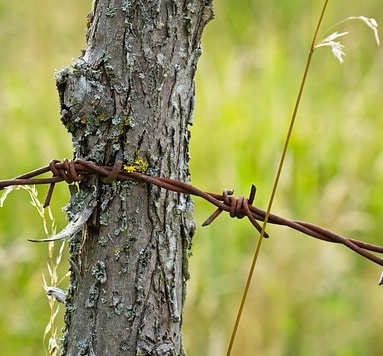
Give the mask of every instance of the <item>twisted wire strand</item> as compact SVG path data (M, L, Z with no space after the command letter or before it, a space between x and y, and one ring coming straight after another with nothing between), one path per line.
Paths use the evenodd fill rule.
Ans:
M117 158L113 166L95 164L94 162L80 159L59 161L53 159L48 165L8 180L0 180L0 190L15 185L29 185L50 184L45 201L44 206L48 206L52 196L55 184L64 181L68 184L84 180L87 175L96 174L100 176L106 184L116 180L127 181L131 180L145 182L175 192L197 196L213 204L217 208L201 225L206 226L213 222L223 211L228 212L231 217L242 218L247 217L251 224L260 232L262 227L257 221L264 221L266 215L265 211L252 205L257 191L253 184L248 198L241 197L237 198L233 197L234 190L224 190L222 194L218 194L206 192L188 183L175 179L151 176L138 172L129 172L123 169L122 160ZM383 247L343 236L321 227L307 222L288 219L271 213L268 219L269 224L285 226L317 239L328 242L342 244L367 259L383 267L383 259L373 253L383 254ZM35 178L40 175L50 172L52 173L52 177ZM264 238L269 237L266 232Z

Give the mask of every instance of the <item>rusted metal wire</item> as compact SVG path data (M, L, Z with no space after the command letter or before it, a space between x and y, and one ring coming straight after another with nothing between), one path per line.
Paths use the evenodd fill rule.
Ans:
M128 181L134 180L149 183L165 189L180 193L194 195L206 200L218 208L201 225L206 226L213 222L223 210L228 212L231 217L242 218L247 217L253 226L260 232L261 227L258 221L264 221L266 212L252 205L255 197L256 189L253 184L248 198L241 197L237 198L233 197L234 190L224 190L222 194L216 194L203 191L187 183L174 179L150 176L139 172L129 172L123 169L123 160L118 155L114 166L106 166L98 165L93 162L80 159L59 161L54 159L46 166L8 180L0 180L0 189L15 185L27 185L50 184L44 205L48 207L56 183L64 181L69 184L82 181L89 175L98 174L106 184L115 180ZM317 239L343 245L376 264L383 266L383 259L373 253L383 254L383 246L378 246L354 239L345 237L311 223L287 219L274 214L270 214L268 222L272 224L285 226ZM35 177L48 172L52 173L52 177L40 178Z

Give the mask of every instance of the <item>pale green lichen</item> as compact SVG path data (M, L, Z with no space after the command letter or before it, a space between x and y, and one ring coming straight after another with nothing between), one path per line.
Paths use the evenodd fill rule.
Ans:
M100 215L100 220L99 218L100 225L107 226L108 226L110 222L111 214L109 210L104 210L106 211L102 211Z
M54 74L54 78L56 82L56 85L59 86L66 83L68 76L70 73L70 71L68 67L64 67L59 70L56 70Z
M88 355L89 353L89 344L90 344L88 340L84 339L80 340L79 340L77 344L78 351L77 354L79 356Z
M129 349L129 344L126 342L121 342L120 347L121 351L128 351Z
M91 308L95 307L97 299L98 299L99 291L99 283L93 283L89 290L89 296L85 302L85 307L87 308Z
M108 17L114 17L114 16L116 12L116 7L110 6L109 7L105 9L105 15Z
M141 304L145 297L145 288L146 284L145 279L145 272L147 269L148 265L149 265L152 254L152 248L151 246L147 246L146 248L141 250L139 254L137 272L135 283L136 297L136 303Z
M132 5L131 1L124 0L122 3L122 5L121 9L125 15L129 14L129 13L131 10Z
M93 276L102 284L103 284L106 282L107 278L105 262L103 261L97 261L95 265L93 266L91 271Z
M110 237L106 236L101 235L100 237L99 235L98 242L101 246L106 246L109 240L109 238Z

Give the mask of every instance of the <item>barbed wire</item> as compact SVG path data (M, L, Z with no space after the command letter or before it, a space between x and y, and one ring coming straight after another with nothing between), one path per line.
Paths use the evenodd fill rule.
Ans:
M123 160L118 154L114 165L98 165L94 162L80 159L59 161L54 159L46 166L7 180L0 180L0 190L12 186L50 184L44 204L44 208L50 204L55 184L64 181L69 184L83 181L89 175L95 174L100 176L104 183L110 183L115 180L126 181L141 181L175 192L197 196L213 204L217 208L201 225L206 226L213 222L222 211L228 212L231 217L242 218L246 217L260 233L261 227L258 221L264 221L266 212L252 205L256 194L256 188L253 184L248 198L242 197L237 198L233 197L234 190L225 189L222 194L216 194L203 191L188 183L175 179L151 176L138 172L131 172L123 168ZM287 219L271 213L267 223L285 226L317 239L333 243L342 244L367 259L383 267L383 259L373 253L383 254L383 247L343 236L321 227L307 222ZM51 177L35 178L49 172L53 173ZM383 284L382 278L378 284ZM269 237L266 233L264 237Z

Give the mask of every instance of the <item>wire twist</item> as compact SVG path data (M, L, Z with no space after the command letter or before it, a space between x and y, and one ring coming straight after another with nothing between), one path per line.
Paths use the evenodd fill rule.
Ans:
M123 162L121 157L117 156L116 161L113 166L106 165L104 166L95 164L94 162L80 159L59 161L54 159L46 166L8 180L0 180L0 190L10 186L19 185L29 185L50 184L45 201L44 206L48 206L51 200L54 189L56 183L64 181L68 184L82 181L89 175L95 174L100 176L104 183L110 183L115 180L127 181L132 180L145 182L175 192L197 196L218 207L201 225L206 226L213 222L224 210L232 217L241 219L246 217L260 233L261 227L258 221L264 221L266 212L263 210L253 206L256 192L256 188L253 184L248 198L241 197L237 198L233 197L234 190L225 189L222 194L216 194L203 191L183 181L167 178L150 176L139 172L129 172L123 169ZM383 259L373 253L383 254L383 247L354 239L344 237L331 231L310 223L284 218L270 213L268 223L285 226L317 239L333 243L342 244L367 259L383 267ZM52 173L52 177L39 178L35 177L48 172ZM263 236L268 238L268 233ZM383 284L382 279L379 284Z

